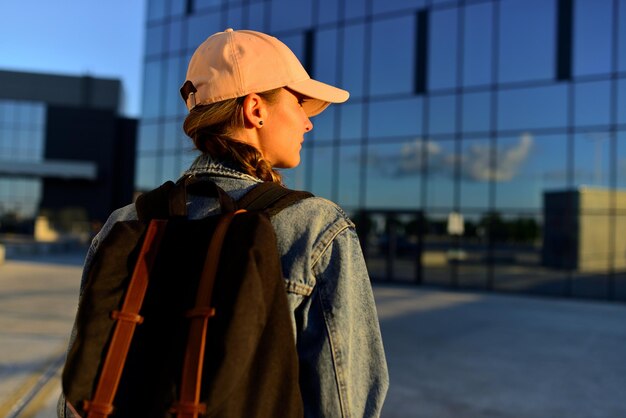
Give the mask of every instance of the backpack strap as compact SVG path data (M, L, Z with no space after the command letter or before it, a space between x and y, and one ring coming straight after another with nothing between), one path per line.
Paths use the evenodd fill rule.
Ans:
M211 304L213 291L223 243L230 225L235 216L246 211L241 209L234 212L230 212L222 216L211 238L199 282L194 308L186 313L190 320L190 324L182 372L179 401L172 406L169 412L176 413L176 418L195 418L206 412L206 404L200 402L200 391L202 379L203 361L205 356L206 340L209 319L216 314Z
M252 211L266 211L270 217L275 215L285 208L297 202L306 198L315 196L309 192L303 191L291 190L277 183L271 182L263 182L256 186L237 201L238 207Z
M139 314L148 285L150 275L168 220L162 220L152 219L149 224L121 309L111 312L111 316L116 322L93 398L84 402L84 410L88 412L87 418L105 418L113 413L113 403L136 326L144 321Z

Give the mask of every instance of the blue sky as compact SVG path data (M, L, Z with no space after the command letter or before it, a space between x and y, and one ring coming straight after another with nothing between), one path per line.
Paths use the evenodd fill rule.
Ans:
M0 9L0 69L74 75L90 75L96 77L122 79L125 95L123 113L136 118L140 114L142 69L145 16L145 0L108 0L104 1L90 0L3 0Z

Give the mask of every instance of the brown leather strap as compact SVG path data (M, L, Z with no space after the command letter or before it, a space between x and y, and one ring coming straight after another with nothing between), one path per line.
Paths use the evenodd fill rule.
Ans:
M139 314L147 288L150 274L167 224L167 220L151 220L130 281L122 307L119 311L112 311L111 316L116 322L112 337L97 385L94 398L84 403L84 408L88 413L88 418L105 418L113 412L113 403L136 325L142 322L143 318Z
M191 320L183 368L179 401L172 408L172 412L177 412L177 418L197 418L200 413L204 413L207 405L200 403L200 394L205 346L209 318L215 315L215 311L211 306L212 291L217 271L222 245L229 226L233 218L238 214L246 212L244 209L224 215L218 224L211 240L200 280L194 308L187 313Z

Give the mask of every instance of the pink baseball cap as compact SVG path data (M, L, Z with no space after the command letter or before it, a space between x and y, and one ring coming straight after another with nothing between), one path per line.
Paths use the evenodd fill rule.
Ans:
M204 105L283 87L286 87L305 96L303 107L308 116L316 116L332 103L343 103L349 98L349 92L312 79L292 51L283 43L276 38L263 33L249 30L238 30L228 29L223 32L219 32L206 39L195 51L189 63L185 84L180 90L189 111L198 105Z

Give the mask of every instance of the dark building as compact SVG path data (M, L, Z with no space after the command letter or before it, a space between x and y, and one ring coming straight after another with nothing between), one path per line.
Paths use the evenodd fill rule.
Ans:
M123 117L119 113L122 91L121 81L94 78L89 76L80 77L0 71L0 214L5 220L5 229L13 221L27 223L40 214L46 214L55 225L65 230L86 231L92 222L103 222L111 211L132 201L136 140L136 120Z

